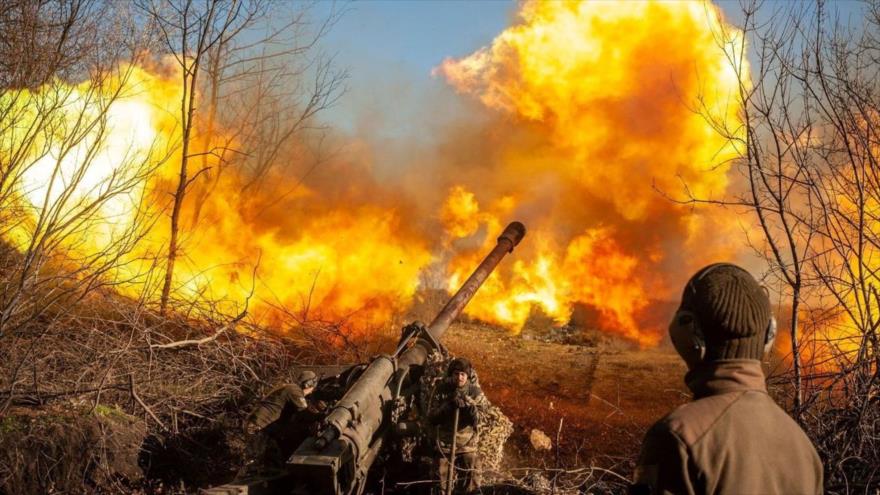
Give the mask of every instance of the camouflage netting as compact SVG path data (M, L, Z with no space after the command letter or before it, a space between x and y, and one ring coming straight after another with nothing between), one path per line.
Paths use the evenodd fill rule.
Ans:
M498 407L493 405L484 394L482 402L477 405L479 415L478 420L479 441L478 446L478 452L481 459L481 463L483 471L497 471L503 459L503 449L506 442L513 431L513 424ZM421 411L429 410L435 390L446 377L446 372L451 357L445 357L440 353L436 351L429 355L421 380L420 393L418 399L418 406ZM475 369L471 374L471 380L474 384L479 385L479 380Z
M499 471L503 457L503 451L504 445L513 431L513 424L503 413L497 406L488 403L480 415L479 421L480 439L478 449L480 455L482 459L482 466L483 470Z

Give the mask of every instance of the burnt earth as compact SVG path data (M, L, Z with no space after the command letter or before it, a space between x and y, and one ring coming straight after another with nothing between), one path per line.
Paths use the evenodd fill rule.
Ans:
M452 353L467 357L473 362L485 393L514 423L514 432L508 443L505 455L507 467L571 467L594 465L609 468L628 477L645 430L654 421L676 406L688 400L682 378L686 368L673 351L666 349L641 350L624 343L601 342L594 346L569 345L511 334L503 330L477 323L456 323L443 338ZM541 430L552 439L553 446L550 450L536 451L529 440L532 429Z

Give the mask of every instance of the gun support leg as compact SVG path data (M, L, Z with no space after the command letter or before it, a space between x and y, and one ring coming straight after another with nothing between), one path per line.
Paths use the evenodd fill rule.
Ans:
M447 484L447 491L446 495L452 495L454 486L454 481L455 461L457 442L457 435L459 420L459 409L456 407L454 414L452 441L449 460Z

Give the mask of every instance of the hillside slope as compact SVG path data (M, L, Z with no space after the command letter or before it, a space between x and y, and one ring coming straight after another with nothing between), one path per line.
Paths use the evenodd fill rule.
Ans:
M595 346L568 345L515 336L503 330L475 323L456 323L443 338L452 353L469 358L474 364L484 391L492 402L498 405L513 422L515 429L507 447L506 460L507 467L569 467L595 464L629 474L644 431L651 423L677 405L688 400L682 378L685 367L673 350L659 349L642 350L624 345L599 344ZM540 430L550 437L554 445L550 451L539 451L532 447L529 439L532 429Z

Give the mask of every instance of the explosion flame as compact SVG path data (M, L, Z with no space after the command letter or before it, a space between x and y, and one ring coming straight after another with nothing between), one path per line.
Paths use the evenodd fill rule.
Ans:
M197 296L240 304L254 292L250 313L276 320L286 314L275 310L280 307L310 312L304 318L335 321L350 320L354 329L386 324L391 315L402 310L417 288L419 271L432 260L422 241L407 230L395 209L377 205L330 201L303 185L277 205L280 194L275 190L253 195L246 192L244 174L233 172L221 178L199 206L201 219L188 235L183 259L175 273L175 291L184 298ZM68 149L66 139L53 142L51 133L32 148L30 160L22 169L20 197L34 212L34 221L20 225L7 237L23 249L34 235L36 218L41 211L69 208L69 203L61 204L62 196L74 195L73 203L94 201L123 176L137 176L144 162L151 168L140 185L100 205L83 228L65 239L68 248L92 254L105 250L119 234L131 235L134 223L151 223L143 238L112 275L127 282L117 286L133 296L151 288L146 276L167 247L169 232L169 198L176 185L180 156L178 110L183 92L173 68L128 66L102 83L103 97L87 96L89 82L73 87L56 82L33 95L25 91L8 97L22 101L25 108L45 108L47 101L61 97L69 109L61 114L59 125L70 127L85 114L101 124L83 131L81 141ZM28 129L40 115L24 112L18 129ZM184 209L192 215L196 193ZM217 166L218 157L209 155L208 167ZM19 136L9 132L3 138L13 142ZM270 202L282 215L266 211ZM197 133L195 149L204 148ZM257 281L250 280L256 267Z
M501 266L466 309L469 315L519 330L536 308L563 325L580 306L591 317L591 325L649 346L659 340L664 304L674 300L686 276L701 264L737 254L726 241L734 225L727 214L674 204L663 193L681 191L683 182L695 196L723 195L728 186L729 161L737 153L691 106L697 104L736 127L738 109L728 103L739 82L715 36L725 26L717 9L701 2L532 2L521 5L518 23L500 34L490 45L462 59L447 59L434 71L460 92L481 102L473 119L463 116L460 128L439 139L447 144L428 167L447 184L440 197L426 189L408 193L421 196L416 209L400 195L374 193L389 188L418 187L408 171L381 188L367 166L345 160L326 165L336 181L298 185L286 193L294 179L274 175L261 190L248 189L245 173L235 170L212 179L210 194L194 194L185 206L191 217L198 201L198 220L188 234L175 276L176 293L242 301L251 293L251 273L256 273L252 311L269 318L284 317L272 309L281 306L304 308L313 318L358 320L360 329L383 324L390 315L406 308L418 287L420 272L439 259L448 261L447 286L454 291L509 220L522 219L530 229L530 241L520 248L515 262ZM122 91L107 111L100 155L91 159L76 194L92 197L121 169L133 163L151 163L151 173L143 185L102 206L101 220L82 232L75 249L98 250L126 226L149 217L153 223L124 266L125 280L140 280L168 244L168 193L174 189L180 158L180 78L168 68L131 65L104 83L107 92ZM35 153L21 184L22 199L36 209L45 204L84 160L82 153ZM70 101L101 109L101 98L84 99L72 85ZM431 250L429 239L440 237L432 226L440 225L447 239L442 250ZM50 90L17 93L16 98L50 99ZM194 149L207 149L196 122ZM207 156L207 170L217 165L218 157ZM433 218L411 219L426 208ZM145 290L144 282L130 283L131 291ZM12 237L26 239L27 226ZM16 133L5 133L3 140L16 141ZM235 147L232 133L223 139Z
M692 2L529 2L519 12L520 23L502 33L488 46L463 59L447 59L436 71L461 92L477 97L484 106L499 113L499 132L491 137L496 159L485 167L485 179L451 189L443 215L448 234L458 239L476 233L475 222L484 221L490 239L498 229L498 217L508 213L503 206L479 213L471 189L489 198L503 194L515 199L516 211L539 212L524 215L538 243L529 258L520 261L481 292L467 310L473 316L520 327L535 304L561 324L569 319L575 305L585 305L597 313L595 325L647 344L656 343L661 332L653 320L655 302L676 299L675 289L699 264L736 255L736 249L725 244L729 227L725 215L672 204L661 192L680 191L684 182L696 198L723 194L728 185L729 162L737 151L689 106L701 102L703 109L731 124L738 122L737 106L729 104L740 82L716 37L726 27L714 6ZM452 262L457 280L472 262L467 256ZM507 177L502 185L487 177Z

